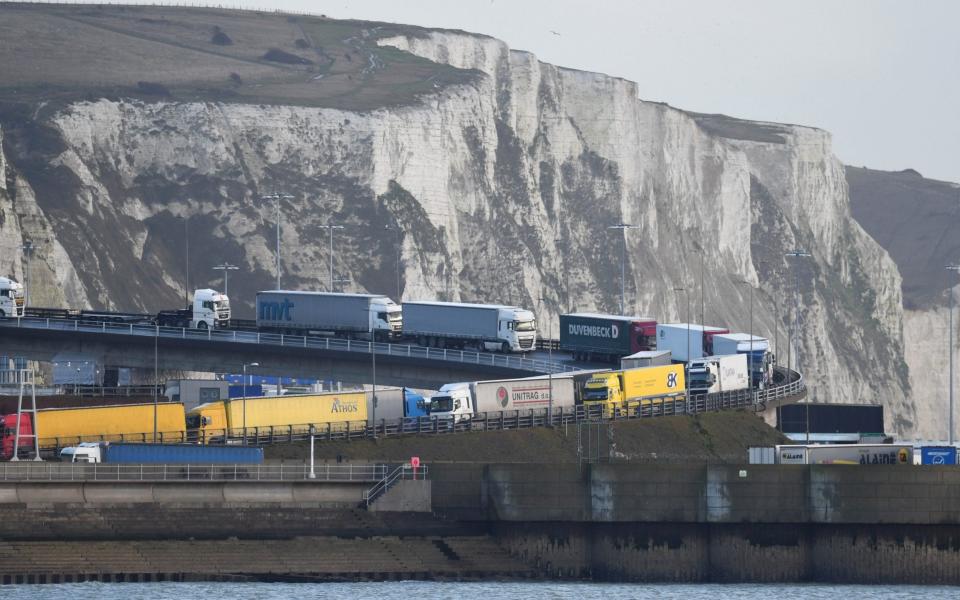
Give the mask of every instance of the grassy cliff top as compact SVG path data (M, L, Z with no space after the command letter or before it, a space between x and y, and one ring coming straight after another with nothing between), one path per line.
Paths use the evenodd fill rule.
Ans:
M429 30L405 25L328 19L321 16L295 16L268 12L176 7L88 5L0 4L0 101L64 101L110 97L131 97L149 100L212 101L317 106L368 110L383 106L408 103L445 85L469 81L476 73L438 64L394 48L378 46L377 40L395 35L424 36Z
M769 446L786 442L786 438L751 413L737 411L618 422L598 427L584 425L578 434L577 426L465 433L456 435L412 436L344 442L317 442L315 455L320 462L336 460L339 455L344 461L370 461L403 462L418 455L425 463L448 462L489 462L578 463L578 438L585 449L591 442L596 455L598 440L600 454L617 462L716 463L746 463L749 446ZM269 446L265 448L266 459L304 459L309 457L309 442L300 444Z

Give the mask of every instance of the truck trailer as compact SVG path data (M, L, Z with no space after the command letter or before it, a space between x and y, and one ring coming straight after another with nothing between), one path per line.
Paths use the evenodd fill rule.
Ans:
M592 372L577 372L551 376L539 376L531 378L454 383L445 385L429 399L429 415L451 420L455 423L472 419L477 413L499 413L505 411L515 411L546 410L551 406L555 410L573 408L578 402L578 387Z
M23 285L10 278L4 277L0 277L0 318L7 317L23 317L25 305Z
M674 361L683 362L708 356L718 354L713 347L713 340L716 335L728 333L729 329L695 324L677 323L673 324L657 324L657 350L670 350Z
M184 309L164 310L154 314L117 312L96 310L81 310L58 308L29 307L24 310L24 316L39 318L51 318L106 323L208 329L227 327L232 316L228 296L211 289L199 289L194 291L192 304Z
M776 460L778 464L806 464L867 465L913 465L913 446L908 444L821 444L819 445L776 445Z
M513 306L444 302L403 302L404 315L403 330L404 337L416 341L419 345L446 348L468 348L480 351L524 352L535 350L536 345L536 324L533 312Z
M23 451L32 449L34 431L38 433L40 449L58 448L83 442L110 441L153 441L154 417L156 413L156 429L159 441L185 441L185 415L183 403L162 402L156 405L152 403L37 410L37 428L33 428L32 412L21 412L19 448ZM17 415L13 413L3 416L2 459L12 458L16 433Z
M598 411L605 415L615 416L621 414L635 413L648 406L659 405L666 399L682 397L685 393L684 365L667 365L615 371L596 372L585 384L583 394L583 403L587 412Z
M772 380L772 370L773 362L768 339L744 333L724 333L713 336L713 349L715 354L742 354L749 357L749 366L751 374L751 386L763 388Z
M378 423L386 421L396 421L402 418L414 418L428 415L425 397L421 394L405 387L378 387L376 391L377 405L375 411L373 405L373 390L365 391L367 402L367 413L371 419L375 416Z
M302 335L326 335L370 340L371 332L377 340L387 340L396 338L401 334L403 321L401 307L388 297L383 295L273 290L258 292L256 296L256 324L259 330Z
M652 350L638 352L620 359L620 369L623 370L651 366L659 366L672 364L672 353L668 350Z
M575 360L597 360L618 363L622 357L642 351L648 351L656 348L657 323L655 319L648 317L627 316L587 313L573 313L559 315L560 331L560 349L571 352Z
M749 376L747 365L747 356L742 354L734 354L722 356L711 356L693 360L688 363L687 378L690 394L695 395L711 393L728 392L750 388Z
M367 404L364 392L335 392L315 394L232 399L200 405L187 413L186 422L191 439L202 442L219 441L257 435L281 434L292 431L303 433L312 425L319 431L365 428L367 423Z
M91 442L65 448L60 453L61 461L81 463L134 464L228 464L232 465L245 464L263 464L263 449L258 447L238 446L213 446L193 444L138 444L99 442Z

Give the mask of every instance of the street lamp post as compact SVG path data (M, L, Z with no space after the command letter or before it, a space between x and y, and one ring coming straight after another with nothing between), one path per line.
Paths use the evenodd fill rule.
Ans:
M737 282L747 285L750 291L749 302L749 329L750 341L749 350L748 369L750 373L750 381L751 389L754 385L754 370L753 365L754 361L753 348L754 350L753 331L753 286L749 281L742 279Z
M552 338L552 319L548 319L548 353L549 361L551 366L548 370L548 410L547 414L548 426L552 427L552 412L553 402L552 371L553 367L552 356L553 339ZM541 305L545 303L546 299L542 296L540 297Z
M228 281L229 271L234 271L239 269L239 267L230 264L226 262L224 263L213 267L214 270L218 270L223 271L224 279L224 295L229 297L228 288Z
M401 289L401 271L400 267L401 263L402 248L401 244L402 229L399 227L392 227L388 225L385 225L383 230L388 231L392 230L396 232L396 300L399 304L402 300Z
M948 372L949 382L949 414L948 425L949 429L948 436L950 446L954 443L954 366L953 317L954 308L953 291L953 285L948 290L950 302L949 303L949 368ZM947 265L946 269L954 272L960 274L960 265Z
M247 377L247 367L259 367L259 362L253 362L251 363L244 363L242 367L242 423L244 443L245 445L247 436L246 423L246 413L245 409L246 405Z
M794 326L793 336L794 340L794 362L797 372L800 373L800 363L799 346L800 342L799 325L799 312L800 308L799 295L799 265L794 267L795 275L795 303ZM801 249L797 249L792 252L784 254L787 257L792 257L796 259L812 256ZM806 443L809 443L809 403L806 403Z
M687 345L684 376L685 388L685 401L689 401L689 383L688 370L690 359L690 295L688 289L681 287L676 287L672 289L677 292L685 292L686 298L686 311Z
M328 223L328 224L318 226L322 229L328 229L329 231L329 291L334 293L334 265L333 242L333 234L335 229L344 229L345 226Z
M276 289L280 291L281 265L281 223L280 200L292 200L294 196L275 192L271 194L260 197L263 200L274 200L276 208Z
M20 248L23 252L23 264L24 290L24 306L30 306L30 293L29 274L30 258L33 251L34 247L31 241L25 240L23 244ZM16 309L14 309L14 315L17 314Z
M310 440L310 467L308 475L308 479L315 479L316 477L314 466L315 462L314 454L314 439L316 431L315 425L311 424L309 428Z
M375 335L373 327L373 321L368 317L368 323L370 335L370 344L372 367L372 391L371 414L371 420L373 427L373 437L376 438L377 425L376 422L376 410L378 402L376 390L376 360ZM364 314L368 314L365 309Z
M638 229L640 226L623 223L615 225L611 225L607 227L608 230L612 229L621 230L623 233L623 239L621 267L621 285L620 308L620 313L621 315L625 314L625 266L626 244L626 230L631 229Z

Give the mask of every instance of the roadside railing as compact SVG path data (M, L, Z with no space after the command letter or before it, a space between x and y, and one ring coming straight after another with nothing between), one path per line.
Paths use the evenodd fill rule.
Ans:
M128 323L114 323L68 319L23 317L0 319L0 327L80 332L89 334L120 335L243 344L370 354L374 352L379 356L401 357L452 362L504 368L535 373L559 373L578 370L578 367L559 362L508 355L464 350L432 348L414 345L364 341L326 337L278 334L250 331L180 328Z
M414 467L408 463L393 470L380 481L368 490L363 493L363 501L367 508L378 498L382 495L400 480L426 480L429 474L428 467L425 465Z
M353 482L360 483L384 481L388 475L387 465L315 465L314 470L315 477L311 478L309 465L270 465L226 464L222 465L104 464L22 462L0 464L0 480L5 481L227 481L296 481Z

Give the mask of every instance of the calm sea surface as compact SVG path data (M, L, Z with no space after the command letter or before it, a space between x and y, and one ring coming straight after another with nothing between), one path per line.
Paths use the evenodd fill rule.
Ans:
M194 598L227 598L237 600L377 598L383 600L467 600L475 598L528 600L546 598L600 599L605 600L669 598L682 598L686 600L719 600L728 598L750 600L861 600L921 598L935 600L960 598L960 587L793 585L643 585L574 583L454 583L414 582L391 582L386 583L273 584L269 583L131 583L109 584L95 583L23 586L0 586L0 599L66 599L129 600L152 599L188 600Z

